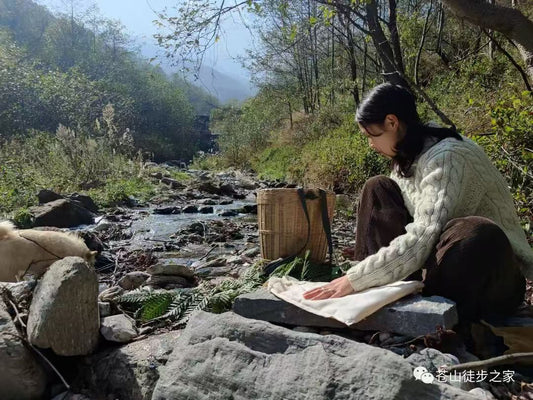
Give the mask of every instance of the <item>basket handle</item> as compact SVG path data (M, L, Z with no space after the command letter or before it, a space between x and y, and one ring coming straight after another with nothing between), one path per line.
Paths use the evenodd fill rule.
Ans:
M319 189L321 207L322 221L324 231L326 235L328 244L329 263L331 267L333 260L333 244L331 232L331 227L328 210L327 203L327 195L325 190Z

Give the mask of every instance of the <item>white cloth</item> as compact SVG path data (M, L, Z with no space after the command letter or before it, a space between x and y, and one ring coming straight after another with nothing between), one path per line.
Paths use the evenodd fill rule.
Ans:
M384 306L421 289L425 285L420 281L399 281L384 286L372 288L353 294L338 298L319 300L308 300L303 298L303 293L305 292L327 284L327 282L315 282L299 281L290 277L271 277L268 282L268 289L276 296L300 308L317 315L337 320L347 325L351 325L360 321L378 310Z
M520 259L523 275L533 280L533 251L529 245L516 213L514 203L505 180L486 155L481 147L464 136L462 141L452 138L446 138L433 145L418 158L413 166L413 175L409 177L402 177L393 172L390 176L400 187L405 204L414 221L406 226L406 233L397 237L376 253L365 258L348 270L347 275L353 288L357 292L372 287L385 285L405 278L422 267L438 240L446 223L454 218L469 216L480 216L488 218L497 224L506 234L516 255Z

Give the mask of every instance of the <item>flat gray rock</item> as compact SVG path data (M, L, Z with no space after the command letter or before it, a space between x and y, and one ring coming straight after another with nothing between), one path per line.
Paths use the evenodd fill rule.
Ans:
M29 312L27 327L28 338L31 343L42 348L51 348L56 354L65 356L84 355L91 353L97 345L99 334L98 282L95 271L81 257L67 257L52 264L36 287Z
M451 329L457 322L457 314L454 302L439 296L425 297L418 295L412 295L384 307L365 319L351 326L352 329L367 330L377 330L396 333L414 337L434 332L438 324L446 329ZM333 319L325 318L308 312L278 298L265 289L260 290L239 296L235 301L233 308L234 312L245 317L277 323L301 326L317 326L322 327L345 328L346 325Z
M326 399L424 400L443 399L472 400L477 398L467 392L438 382L426 383L414 378L412 365L401 357L389 351L336 336L297 332L262 321L251 320L230 312L217 315L204 312L197 312L192 315L188 325L178 340L168 361L160 371L160 376L153 393L152 400L178 399L183 400L208 400L229 399L238 400L261 399L321 400Z

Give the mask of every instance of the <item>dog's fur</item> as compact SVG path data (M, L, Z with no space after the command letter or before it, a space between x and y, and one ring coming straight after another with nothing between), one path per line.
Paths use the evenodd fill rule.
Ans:
M26 230L16 230L12 223L7 222L0 222L0 281L11 282L19 280L27 273L40 277L50 265L59 259L69 256L78 256L86 260L89 264L94 265L97 251L90 251L81 238L74 234L54 231Z

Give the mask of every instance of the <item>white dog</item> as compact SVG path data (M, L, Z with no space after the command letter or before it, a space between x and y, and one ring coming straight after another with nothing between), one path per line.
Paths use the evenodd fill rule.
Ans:
M93 265L97 252L89 250L82 239L74 234L54 231L26 230L16 230L12 223L7 222L0 222L0 281L11 282L19 280L27 273L40 277L53 262L68 256L78 256L86 260L89 264Z

